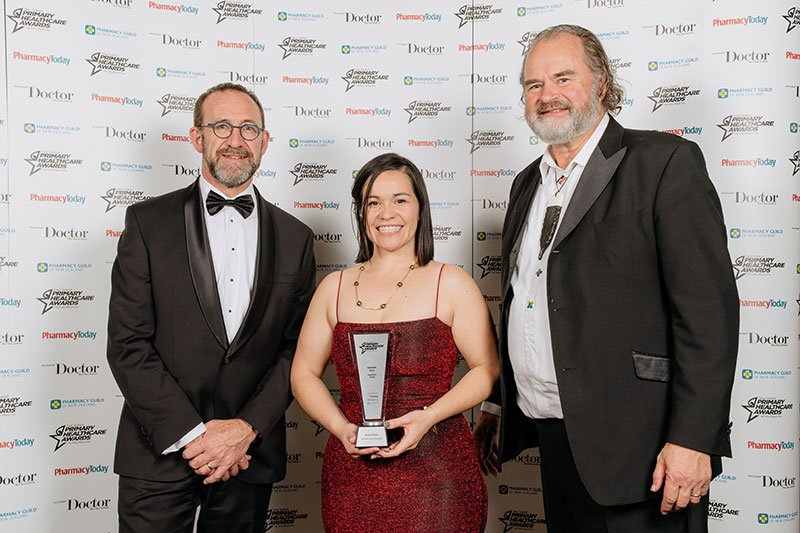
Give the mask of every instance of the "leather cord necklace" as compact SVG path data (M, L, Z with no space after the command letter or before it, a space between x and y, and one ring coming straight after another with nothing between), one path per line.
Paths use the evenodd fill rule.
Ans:
M376 311L385 309L389 302L403 285L403 283L407 277L415 268L417 264L411 264L401 280L397 282L394 290L389 297L384 303L381 303L379 307L368 307L364 305L362 300L360 299L358 290L360 277L365 268L363 264L359 267L359 271L356 279L353 284L355 289L356 305L357 306L363 309Z

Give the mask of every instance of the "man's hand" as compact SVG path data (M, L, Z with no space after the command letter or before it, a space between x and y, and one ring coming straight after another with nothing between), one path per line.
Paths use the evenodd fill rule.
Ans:
M501 468L498 455L499 439L499 434L500 416L482 412L481 416L475 425L473 432L479 451L479 462L484 475L492 475L496 478Z
M205 423L206 429L205 433L185 447L183 455L197 474L207 476L203 484L210 484L219 481L226 481L231 475L235 475L249 466L249 459L246 455L246 451L257 435L254 429L246 422L240 419L212 420Z
M657 457L657 462L653 474L653 483L650 490L655 493L663 487L663 496L661 506L661 513L665 515L670 512L684 510L688 505L699 503L702 497L708 494L711 477L711 462L708 454L667 442Z

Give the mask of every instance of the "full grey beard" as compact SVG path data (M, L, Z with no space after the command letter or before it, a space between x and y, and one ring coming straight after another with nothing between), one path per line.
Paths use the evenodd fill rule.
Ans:
M525 116L528 125L540 140L552 145L560 145L567 144L593 127L600 115L600 101L592 96L585 107L574 107L565 100L560 101L560 105L568 106L569 115L563 124L550 124L544 119L540 118L536 110L532 113ZM592 84L593 93L597 94L596 86Z
M211 174L218 182L229 188L235 188L247 182L254 174L260 165L260 161L249 161L249 164L239 170L233 171L229 171L220 166L216 165L205 153L204 158Z

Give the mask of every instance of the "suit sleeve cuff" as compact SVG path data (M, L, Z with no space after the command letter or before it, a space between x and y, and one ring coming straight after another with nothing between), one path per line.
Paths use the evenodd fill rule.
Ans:
M487 401L483 401L479 409L483 412L497 416L501 416L501 406L491 402Z
M182 448L187 445L193 440L205 432L205 426L203 422L201 422L180 439L161 453L165 455L179 451Z

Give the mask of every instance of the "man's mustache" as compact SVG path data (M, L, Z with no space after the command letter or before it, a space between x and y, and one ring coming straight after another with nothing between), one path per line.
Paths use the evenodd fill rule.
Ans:
M571 104L566 100L556 100L550 102L538 105L536 110L537 114L541 115L543 113L550 111L554 109L563 108L571 111Z

